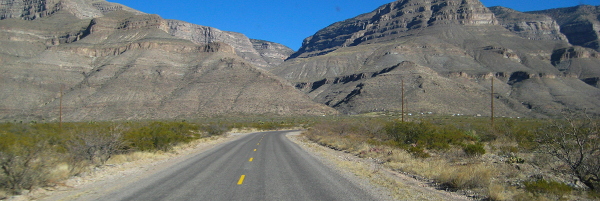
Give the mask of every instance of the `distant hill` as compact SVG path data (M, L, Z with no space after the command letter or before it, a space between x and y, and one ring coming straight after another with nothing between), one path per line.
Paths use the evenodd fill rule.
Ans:
M401 107L401 79L405 84L405 93L408 111L414 113L465 114L490 116L491 79L495 80L496 115L542 117L558 115L565 109L598 114L600 110L600 92L597 81L600 76L600 61L596 46L598 37L592 29L598 18L596 7L586 6L528 13L524 13L501 7L487 8L478 0L400 0L382 6L371 12L330 25L304 40L303 46L283 64L271 71L292 82L316 101L333 107L345 113L357 113L387 110L399 111Z

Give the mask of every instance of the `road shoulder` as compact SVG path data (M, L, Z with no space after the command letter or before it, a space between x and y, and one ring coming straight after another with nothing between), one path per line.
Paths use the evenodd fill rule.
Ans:
M373 159L358 157L352 154L334 150L320 145L307 139L298 132L294 132L287 135L290 140L320 160L326 165L338 171L346 178L355 182L375 196L382 200L470 200L465 196L450 192L435 189L426 183L397 172L395 172L384 167L378 162Z
M101 196L105 193L120 188L158 172L171 167L196 155L200 154L221 144L233 141L245 135L245 133L231 133L224 136L215 137L210 139L201 139L195 142L185 145L177 147L172 151L164 153L158 153L151 156L120 164L111 164L95 169L89 173L81 176L71 178L54 187L36 189L26 195L14 197L8 200L14 201L27 200L42 200L46 201L67 200L77 200L79 199L92 200L96 197Z

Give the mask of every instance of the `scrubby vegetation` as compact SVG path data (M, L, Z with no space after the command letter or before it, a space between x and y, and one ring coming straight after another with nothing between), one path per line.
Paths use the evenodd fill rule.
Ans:
M0 123L0 198L12 194L19 194L24 190L29 190L35 187L53 185L69 177L89 171L91 167L103 166L113 157L136 152L168 152L175 146L202 138L222 135L233 129L242 129L249 128L257 130L272 130L304 125L308 120L302 118L294 119L257 117L253 118L216 118L192 121L102 122L63 123L60 127L58 123L40 123L32 122L28 123L16 122Z
M498 119L493 129L487 118L434 116L412 117L408 122L402 122L392 113L366 116L352 116L275 118L265 117L225 117L186 121L95 122L65 123L60 128L58 123L22 123L18 122L0 123L0 198L5 194L18 194L25 190L40 186L53 185L71 176L89 171L91 167L103 166L110 160L134 153L169 152L175 146L203 138L221 135L231 130L246 131L306 128L305 136L311 140L334 149L352 153L364 158L372 158L390 169L431 181L440 189L459 191L478 199L501 200L544 200L599 199L600 142L598 121L587 117L552 120L528 119Z
M413 118L408 122L402 122L396 117L387 114L374 117L354 116L319 122L304 133L307 138L325 146L355 154L361 157L372 158L394 170L430 179L436 183L439 188L460 191L477 199L504 200L541 200L578 199L597 199L600 152L598 138L598 121L588 118L557 120L523 119L499 119L492 129L489 119L470 117L429 117Z

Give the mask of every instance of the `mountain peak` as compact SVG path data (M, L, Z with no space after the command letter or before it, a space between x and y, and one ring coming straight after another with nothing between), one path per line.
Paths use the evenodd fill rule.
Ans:
M0 20L5 19L13 19L33 20L55 14L55 13L64 12L70 13L80 19L90 19L100 17L109 12L120 10L124 10L138 14L143 14L141 12L120 4L108 2L103 0L44 0L34 1L12 0L4 0L3 4L0 8Z
M493 13L478 0L400 0L382 6L371 12L341 22L335 23L326 28L319 31L313 36L306 39L298 52L291 56L291 58L300 57L308 57L317 55L321 55L341 47L354 46L368 41L379 40L385 40L398 37L410 31L423 29L427 27L439 25L465 25L469 26L490 25L494 25L498 23Z

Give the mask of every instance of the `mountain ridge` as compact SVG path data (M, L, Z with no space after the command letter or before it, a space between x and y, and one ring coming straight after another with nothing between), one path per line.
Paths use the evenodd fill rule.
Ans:
M596 50L571 45L569 35L561 32L560 23L552 17L535 13L525 13L499 8L486 9L479 1L460 1L400 0L382 6L371 12L330 25L305 40L303 47L282 65L272 72L289 80L315 100L349 114L386 110L400 111L400 106L397 93L399 80L405 79L409 91L407 95L412 113L475 114L489 115L489 96L491 79L497 80L498 113L504 116L521 116L544 117L559 115L562 110L568 109L598 114L600 91L593 82L598 75L597 54ZM409 62L413 68L431 69L427 71L418 71L417 75L385 74L388 76L359 76L351 82L335 82L342 77L350 77L378 71ZM582 80L588 80L591 86Z
M98 0L29 0L25 1L3 0L17 2L0 6L0 81L0 119L56 120L60 94L63 88L65 120L72 121L156 119L180 119L228 115L329 115L338 113L355 114L374 111L400 111L400 83L404 82L407 110L413 113L488 115L492 79L494 83L497 116L552 117L566 109L600 115L600 107L598 35L593 35L600 13L594 5L523 13L503 7L487 8L477 0L401 0L383 5L371 12L330 25L307 38L298 52L276 43L248 38L242 34L143 13L121 5Z
M68 121L92 121L158 119L185 119L225 115L314 115L337 114L335 110L312 101L287 82L264 70L254 63L261 62L268 66L248 38L241 34L195 25L180 21L166 20L157 15L132 12L116 7L98 8L98 5L113 5L103 1L64 0L60 1L39 1L38 7L48 7L49 2L60 7L55 13L41 10L31 18L15 15L10 19L0 20L0 44L3 48L0 52L1 90L0 119L10 119L56 121L59 115L58 111L62 102L63 120ZM75 15L81 7L97 9L95 17L82 17ZM181 30L191 30L199 36L181 34ZM80 7L64 7L73 3ZM30 5L25 5L23 10L28 10ZM64 91L61 102L60 91Z

